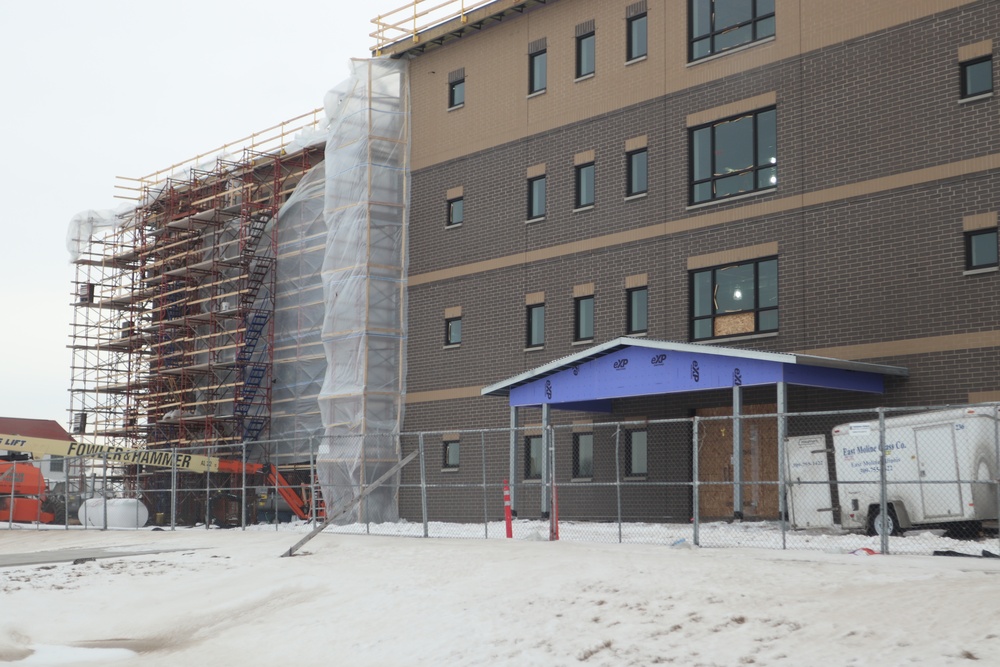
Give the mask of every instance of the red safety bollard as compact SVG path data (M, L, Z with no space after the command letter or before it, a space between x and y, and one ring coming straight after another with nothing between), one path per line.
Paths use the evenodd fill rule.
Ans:
M512 538L512 516L510 490L508 480L504 480L503 485L503 497L506 528L506 538Z

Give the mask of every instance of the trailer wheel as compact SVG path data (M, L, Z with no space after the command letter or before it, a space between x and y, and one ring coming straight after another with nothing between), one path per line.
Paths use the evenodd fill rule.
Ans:
M869 510L868 517L867 534L870 536L882 535L882 523L880 506L874 504ZM886 522L889 535L894 536L901 535L901 532L895 510L890 503L888 507L888 514Z

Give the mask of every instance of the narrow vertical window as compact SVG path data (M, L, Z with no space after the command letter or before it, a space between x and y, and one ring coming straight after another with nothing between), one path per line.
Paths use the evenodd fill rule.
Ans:
M961 64L961 98L967 98L982 95L992 92L993 88L993 78L992 55L987 57L967 62Z
M592 478L594 470L594 457L593 453L594 437L592 433L573 433L573 478Z
M461 317L447 319L445 323L445 345L458 345L461 343L462 335L462 321Z
M627 185L626 196L635 196L641 194L646 193L648 188L648 155L646 149L642 149L627 153Z
M544 218L546 210L546 178L545 175L528 179L528 219L532 220Z
M443 461L442 468L445 470L455 470L459 469L460 453L459 441L443 441Z
M575 208L578 209L586 207L593 206L595 201L595 170L594 163L580 165L575 168L576 178L576 189Z
M576 42L576 79L595 74L595 33L591 32L577 37Z
M643 13L627 19L627 61L633 61L647 56L647 15Z
M547 62L546 39L542 38L529 45L529 94L539 93L545 90L547 86Z
M643 430L627 431L627 444L628 468L630 476L644 476L648 474L647 449L647 431Z
M966 270L973 270L994 267L998 266L998 234L996 228L966 233L965 237L966 259Z
M574 336L574 341L592 340L594 336L594 296L586 296L575 299L574 308L575 317Z
M449 109L464 106L465 94L465 73L464 68L449 73L448 102Z
M542 451L542 436L526 436L524 442L524 475L525 479L540 479L541 475Z
M526 342L528 348L540 347L544 346L545 310L544 304L535 304L527 307L527 335Z
M456 198L447 202L448 213L447 220L447 226L460 225L464 220L464 198Z
M647 332L647 320L648 298L647 287L640 287L627 290L627 333L632 334L643 333Z

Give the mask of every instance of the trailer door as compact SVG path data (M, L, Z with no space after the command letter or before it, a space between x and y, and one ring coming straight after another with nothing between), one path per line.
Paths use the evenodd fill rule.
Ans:
M828 452L824 435L815 435L786 438L786 449L789 510L791 527L797 529L833 526L834 522L828 461Z
M957 465L954 427L965 425L948 423L914 428L915 444L924 517L926 519L955 517L962 515L962 502ZM895 456L896 452L889 452L889 458Z

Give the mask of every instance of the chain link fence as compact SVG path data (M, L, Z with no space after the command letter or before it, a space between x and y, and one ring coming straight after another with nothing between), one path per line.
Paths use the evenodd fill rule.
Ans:
M507 533L504 493L510 493L511 535L516 539L550 539L661 544L672 546L814 549L832 552L989 555L1000 553L997 525L1000 428L995 404L959 407L777 414L773 408L746 406L737 417L723 409L700 411L695 418L517 428L357 436L350 442L327 438L183 449L171 467L122 466L96 459L65 459L65 479L50 478L49 501L59 524L93 528L205 526L229 527L318 525L330 511L357 496L405 455L419 452L412 462L393 475L395 482L364 496L327 530L348 533L466 538L504 538ZM221 473L183 469L183 454L196 454L231 462Z

